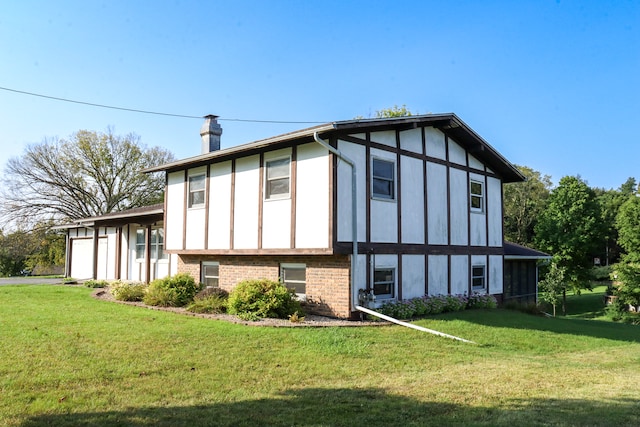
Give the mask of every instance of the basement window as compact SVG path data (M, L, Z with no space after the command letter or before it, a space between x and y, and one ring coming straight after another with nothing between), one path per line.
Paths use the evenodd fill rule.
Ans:
M472 278L471 276L472 284L472 289L475 291L485 290L486 286L486 270L484 265L476 265L472 267Z
M201 268L201 282L207 287L219 287L219 263L215 262L203 261Z
M393 299L395 296L395 269L391 268L376 268L374 272L374 286L373 284L374 295L379 299Z
M289 289L295 292L299 299L304 300L306 296L306 264L298 263L283 263L280 267L280 278L283 284Z

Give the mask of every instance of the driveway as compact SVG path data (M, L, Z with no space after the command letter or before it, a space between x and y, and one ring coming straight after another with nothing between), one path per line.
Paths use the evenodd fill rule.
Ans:
M0 286L4 285L27 284L35 285L58 284L62 284L62 278L42 278L27 276L19 276L21 277L0 278Z

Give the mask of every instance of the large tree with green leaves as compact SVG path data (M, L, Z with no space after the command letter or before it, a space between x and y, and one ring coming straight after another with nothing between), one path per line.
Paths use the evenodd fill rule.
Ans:
M541 214L535 227L535 241L538 248L553 255L555 261L559 267L564 269L566 282L571 288L578 290L590 287L589 278L589 273L593 257L598 251L603 234L601 223L601 211L594 192L580 177L566 176L561 179L558 186L552 191L549 197L547 206Z
M504 185L504 222L505 238L513 242L526 246L532 244L534 239L534 230L540 214L545 209L552 185L551 177L547 175L541 175L541 173L525 166L516 166L521 173L527 178L524 182L511 183Z
M615 224L618 234L618 243L624 249L625 253L623 257L624 261L632 263L640 263L640 198L635 195L627 196L626 201L622 204L617 215Z
M46 139L41 143L28 146L22 156L10 159L5 170L1 195L0 213L6 220L26 225L41 221L62 221L99 215L161 202L164 195L164 176L160 174L142 174L142 169L173 161L172 153L158 147L148 148L140 142L140 138L133 134L118 137L109 130L104 133L80 130L68 139Z

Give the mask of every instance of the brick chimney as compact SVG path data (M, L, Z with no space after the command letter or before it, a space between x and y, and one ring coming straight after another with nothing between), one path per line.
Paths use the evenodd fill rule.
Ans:
M200 134L202 139L201 152L203 154L210 152L219 150L222 130L216 119L219 117L215 115L208 115L204 117L205 121L201 127Z

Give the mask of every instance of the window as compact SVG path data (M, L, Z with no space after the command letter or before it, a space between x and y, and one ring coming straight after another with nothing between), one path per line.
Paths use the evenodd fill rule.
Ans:
M374 158L372 160L372 196L377 198L390 199L394 199L394 186L395 171L394 173L395 166L393 162Z
M306 264L296 264L292 263L290 264L281 264L281 280L286 287L295 291L298 297L304 297L306 293Z
M289 196L290 181L290 159L288 158L266 161L265 186L265 199L272 199L285 198Z
M144 259L145 257L146 242L145 241L145 230L143 229L137 229L136 234L136 259Z
M188 180L189 184L188 205L189 208L199 207L204 206L205 200L205 174L190 176Z
M374 272L374 284L373 288L375 296L380 299L390 299L394 298L395 292L395 270L391 268L376 268Z
M202 265L201 281L205 286L210 287L219 287L219 262L203 262Z
M484 186L482 182L474 181L470 181L470 203L471 211L476 212L484 212Z
M472 266L472 290L485 290L485 265L478 265L476 266Z

